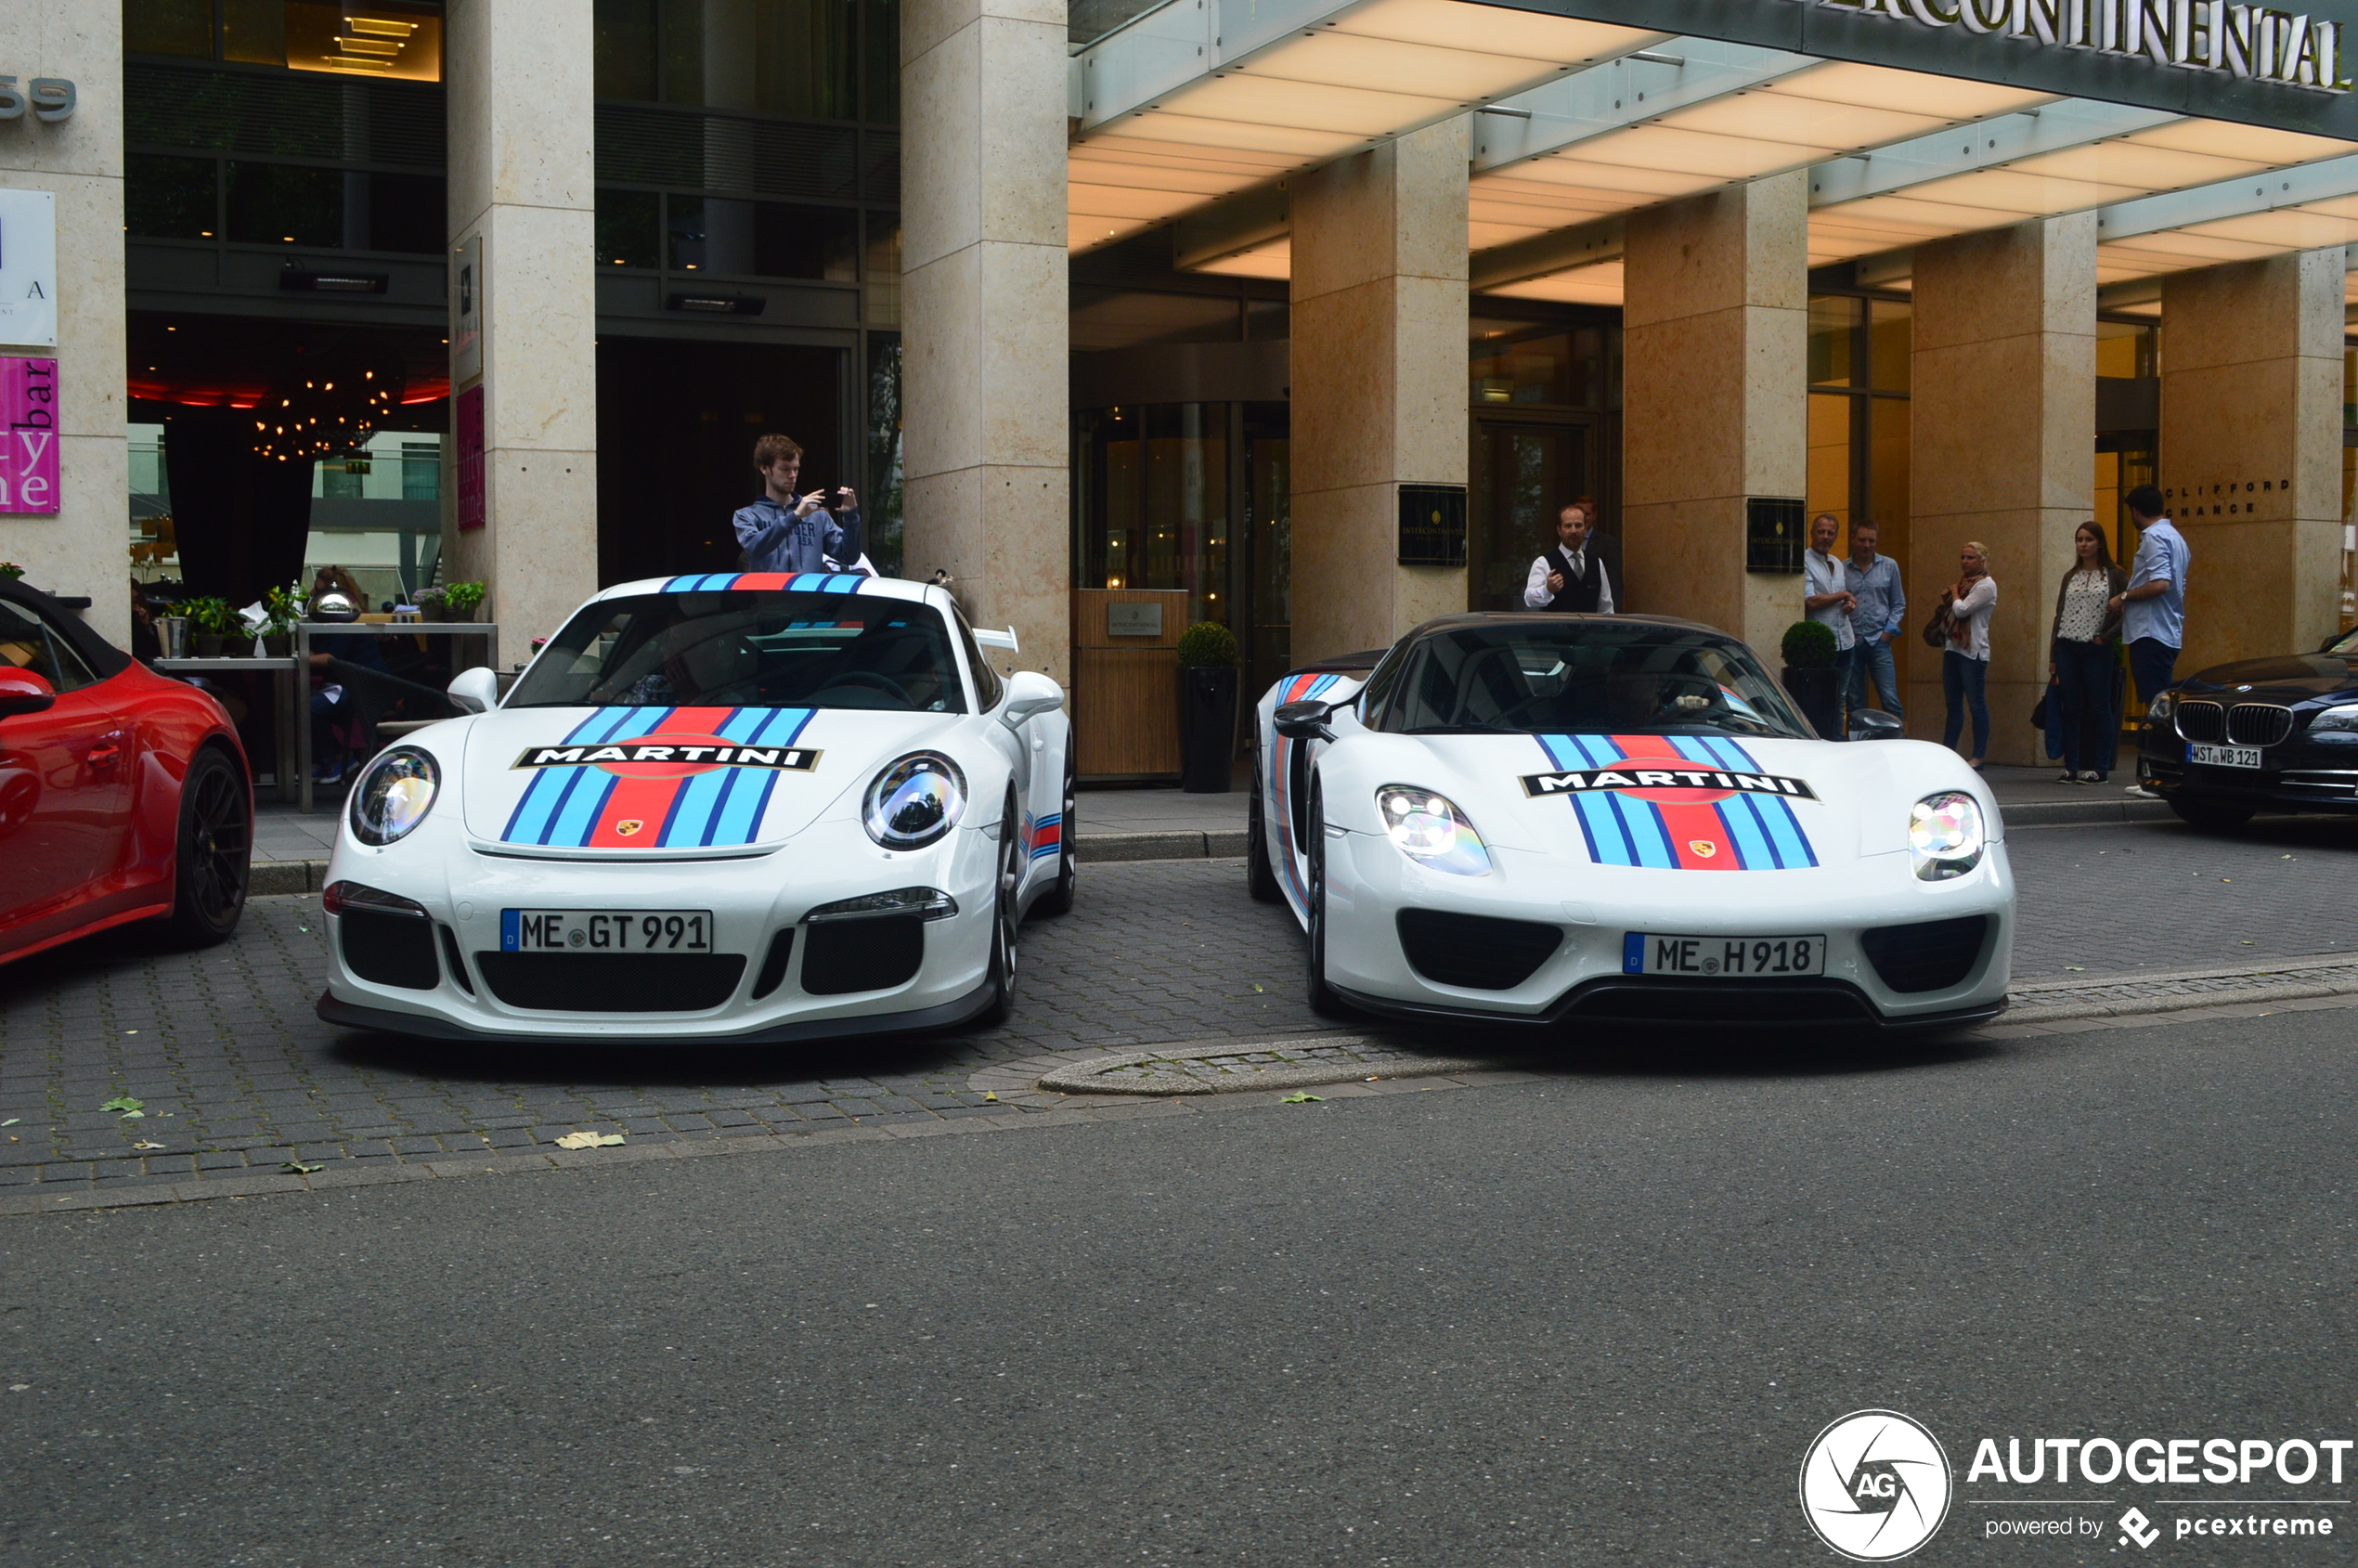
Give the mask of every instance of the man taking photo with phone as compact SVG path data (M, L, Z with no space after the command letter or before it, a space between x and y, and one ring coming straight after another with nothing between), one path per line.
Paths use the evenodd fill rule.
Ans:
M875 575L859 548L860 522L856 494L849 486L836 488L837 509L828 511L824 488L796 494L803 449L786 435L772 434L760 436L754 448L754 460L763 479L764 495L733 515L734 531L745 552L748 571L762 573L854 571Z

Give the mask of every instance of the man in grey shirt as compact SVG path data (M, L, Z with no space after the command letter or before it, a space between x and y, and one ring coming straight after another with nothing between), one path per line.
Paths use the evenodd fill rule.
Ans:
M1874 524L1861 522L1851 528L1852 553L1847 563L1846 580L1856 604L1849 616L1856 642L1846 688L1846 697L1853 709L1865 707L1870 679L1883 708L1896 719L1905 717L1897 684L1893 641L1906 620L1906 601L1898 563L1877 554L1878 531Z

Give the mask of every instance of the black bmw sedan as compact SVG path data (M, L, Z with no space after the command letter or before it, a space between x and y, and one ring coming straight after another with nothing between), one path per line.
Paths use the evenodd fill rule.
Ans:
M2214 666L2179 682L2153 704L2141 727L2138 777L2184 821L2200 828L2224 829L2238 826L2261 810L2358 813L2358 631L2338 634L2315 653Z

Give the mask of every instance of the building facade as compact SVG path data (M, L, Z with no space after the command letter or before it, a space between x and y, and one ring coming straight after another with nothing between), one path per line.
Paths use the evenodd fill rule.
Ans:
M1999 759L2029 760L2053 591L2081 521L2133 551L2120 494L2157 482L2196 552L2183 668L2314 644L2351 618L2349 246L2358 242L2358 60L2337 12L2129 0L1694 0L1671 35L1638 0L1514 6L1437 0L1025 4L1009 0L0 0L24 112L0 120L0 357L54 369L54 486L0 501L0 554L125 639L130 592L230 598L337 565L382 604L437 581L485 580L512 657L602 582L732 566L754 436L782 429L805 446L804 482L861 490L871 557L913 577L945 574L978 620L1017 628L1023 664L1073 684L1086 773L1153 777L1175 767L1160 709L1182 626L1208 618L1237 633L1251 689L1293 663L1379 645L1434 613L1510 606L1568 500L1598 515L1624 607L1711 621L1774 654L1800 605L1796 525L1820 512L1874 525L1905 574L1911 619L1898 645L1913 733L1938 733L1940 656L1914 636L1968 539L1987 544L2002 592L1990 687Z

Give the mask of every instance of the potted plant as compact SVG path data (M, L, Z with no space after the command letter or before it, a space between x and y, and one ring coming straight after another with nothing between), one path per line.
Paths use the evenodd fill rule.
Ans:
M1186 628L1177 645L1181 681L1182 789L1193 793L1229 793L1237 714L1238 643L1225 625L1201 620Z
M1836 637L1833 628L1810 619L1792 625L1781 640L1781 653L1785 663L1781 677L1783 686L1822 738L1844 739L1838 676Z
M196 657L217 658L223 656L226 642L238 623L237 612L225 600L215 596L203 596L185 601L182 607L193 628Z
M480 581L450 583L439 590L438 596L429 599L436 590L429 590L420 595L421 608L431 619L447 622L473 622L486 596L486 584Z
M13 580L21 579L24 575L24 568L19 564L11 561L0 561L0 577Z
M266 617L262 636L266 656L286 657L292 654L294 630L304 613L304 602L300 583L292 583L283 588L270 588L264 592L262 603Z

